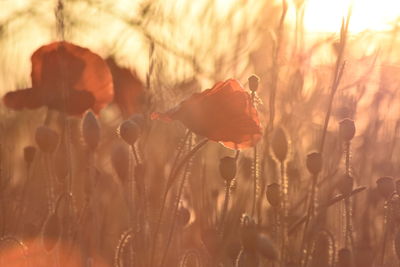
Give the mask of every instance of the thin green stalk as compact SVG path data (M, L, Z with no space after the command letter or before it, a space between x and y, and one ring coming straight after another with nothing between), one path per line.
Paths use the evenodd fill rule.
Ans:
M224 233L226 216L228 209L230 198L230 189L232 182L233 181L226 181L225 184L225 196L224 198L223 207L220 220L220 228L219 226L221 236L224 237Z
M160 226L164 210L166 205L166 201L168 194L169 191L173 183L176 179L179 173L184 166L187 161L191 159L194 154L204 146L208 141L208 139L204 139L201 141L187 153L185 157L178 163L175 169L172 169L168 179L165 191L162 200L162 205L157 224L152 248L150 266L153 266L155 250L156 245Z
M164 267L165 261L167 257L169 248L172 241L174 231L177 220L178 214L178 209L179 205L182 195L185 183L187 179L188 175L188 171L190 167L190 160L188 160L187 164L186 162L186 167L184 171L181 183L179 187L178 194L174 205L173 218L171 227L168 235L166 247L165 247L161 262L160 267ZM191 144L189 144L190 148Z
M254 218L255 213L256 209L257 198L258 180L258 173L257 154L257 146L255 143L253 150L253 163L252 161L253 167L253 198L251 216ZM255 91L252 91L251 97L252 101L253 106L254 105L255 95Z
M342 21L341 36L339 50L336 62L334 74L332 82L331 91L329 98L327 111L326 113L323 130L321 139L319 152L322 154L324 149L325 141L328 127L331 114L334 97L340 83L345 65L345 62L343 62L343 58L347 39L348 28L351 14L351 11L349 11L346 21Z
M282 205L280 220L281 222L281 265L285 267L286 253L286 245L288 234L287 220L288 212L288 183L287 178L285 172L285 162L281 161L280 163L281 187L281 197L282 201L281 205Z

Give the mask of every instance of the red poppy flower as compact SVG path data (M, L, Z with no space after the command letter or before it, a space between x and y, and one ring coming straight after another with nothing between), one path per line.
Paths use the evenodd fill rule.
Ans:
M194 94L175 108L164 113L153 113L152 118L168 121L175 120L179 120L189 129L195 133L206 137L211 140L220 142L228 148L239 149L250 147L255 145L261 139L261 128L257 112L252 102L250 96L236 79L230 79L224 82L219 82L211 88L199 93Z
M34 109L42 106L46 106L51 109L63 111L70 115L79 115L90 108L98 112L113 99L113 85L110 71L106 63L101 57L87 49L67 42L54 42L36 49L31 58L32 66L31 78L32 80L32 88L14 91L6 94L4 100L6 106L18 110L24 108Z
M119 67L113 58L108 58L106 61L111 71L113 80L114 88L114 101L119 107L122 113L123 117L127 118L128 117L136 113L141 112L143 108L144 96L144 86L140 79L137 77L136 73L126 68Z

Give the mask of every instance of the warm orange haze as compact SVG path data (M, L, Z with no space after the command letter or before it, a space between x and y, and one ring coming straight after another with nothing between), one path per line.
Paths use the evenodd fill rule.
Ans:
M265 267L391 267L400 265L400 42L400 2L396 0L200 0L196 1L128 0L0 0L0 113L0 266L13 267Z

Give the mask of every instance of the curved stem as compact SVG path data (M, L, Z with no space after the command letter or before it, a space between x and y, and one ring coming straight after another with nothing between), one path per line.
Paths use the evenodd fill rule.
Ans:
M166 205L166 201L168 194L169 191L173 183L176 179L179 173L187 161L190 160L193 155L208 142L208 139L203 139L205 140L200 141L196 146L192 148L184 158L180 161L175 169L172 169L168 179L165 191L163 195L162 202L162 204L155 231L154 238L151 255L150 267L153 266L155 250L161 222L164 210Z

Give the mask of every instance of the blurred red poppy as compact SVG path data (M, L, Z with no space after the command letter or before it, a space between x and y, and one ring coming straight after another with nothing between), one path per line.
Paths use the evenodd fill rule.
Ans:
M106 61L111 71L113 80L114 88L114 101L119 107L121 111L124 118L128 118L130 116L134 114L142 111L144 102L144 85L135 73L128 69L118 66L113 58L108 58Z
M186 127L195 133L206 137L211 140L220 142L228 148L237 149L247 148L255 145L261 138L261 129L257 111L252 103L250 95L244 89L238 81L234 79L230 79L224 82L218 82L213 87L202 92L194 94L175 108L164 113L153 113L152 118L166 121L177 120L181 121Z
M32 81L32 88L29 88L7 93L3 99L7 107L19 110L25 108L35 109L46 105L48 108L66 112L68 115L79 115L90 108L97 113L113 99L113 86L111 73L106 63L101 57L87 49L67 42L54 42L43 46L36 50L31 57L32 67L31 77Z

